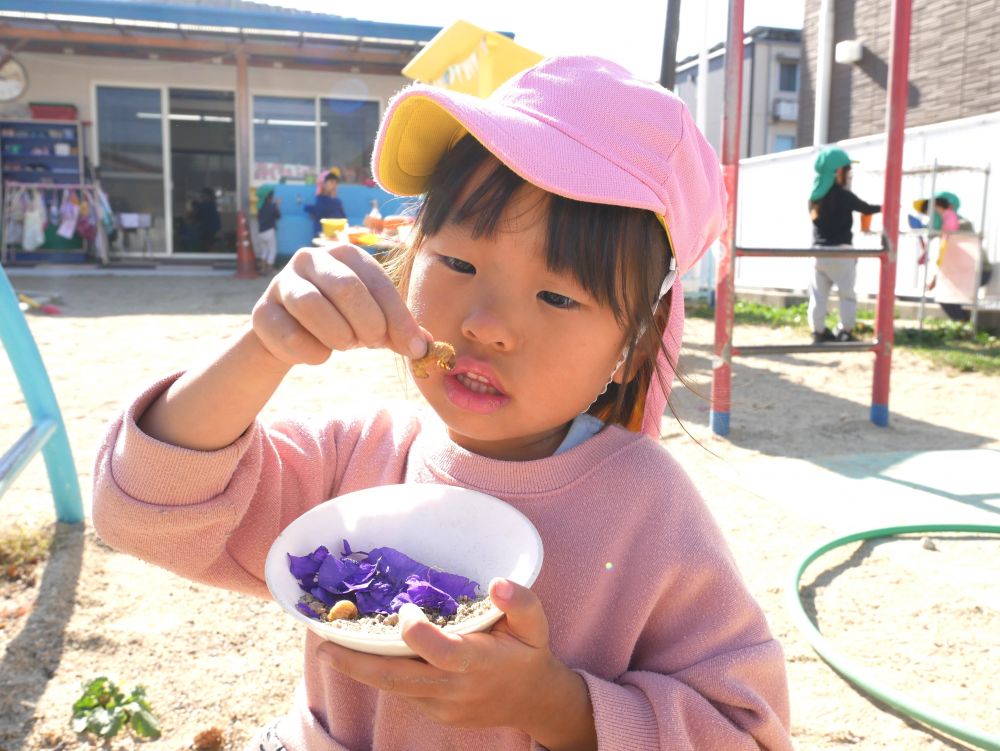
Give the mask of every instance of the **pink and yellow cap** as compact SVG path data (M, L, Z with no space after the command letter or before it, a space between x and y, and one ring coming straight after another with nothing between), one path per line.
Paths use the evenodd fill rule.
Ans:
M510 78L486 99L420 84L412 84L392 99L380 127L373 155L373 173L377 182L390 193L412 196L421 194L440 158L468 132L512 171L539 188L570 199L650 210L659 217L669 237L679 276L691 268L721 233L725 224L726 196L717 155L699 131L682 100L657 84L640 80L615 63L597 57L551 57ZM654 377L644 403L641 431L656 437L668 395ZM676 363L683 325L683 294L675 294L664 339L667 351ZM673 372L662 353L657 364L670 381Z

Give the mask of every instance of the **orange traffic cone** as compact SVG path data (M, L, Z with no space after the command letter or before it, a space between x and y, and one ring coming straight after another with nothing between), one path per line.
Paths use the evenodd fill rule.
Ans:
M253 279L258 277L255 255L251 243L244 212L238 212L236 226L237 260L235 277L241 279Z

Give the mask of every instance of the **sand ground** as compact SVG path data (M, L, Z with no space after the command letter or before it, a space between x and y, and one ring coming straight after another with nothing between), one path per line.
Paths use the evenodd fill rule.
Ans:
M735 363L732 434L724 441L707 430L708 402L688 389L677 389L673 404L687 431L667 415L663 444L681 458L705 496L786 653L796 745L803 749L960 749L969 747L918 725L858 692L819 658L792 623L784 598L795 565L805 553L831 537L834 525L819 523L817 511L835 510L854 487L870 492L858 479L837 475L839 496L826 487L832 460L865 456L888 467L901 455L940 450L1000 451L1000 403L997 378L940 369L906 350L894 353L891 427L877 429L868 420L872 358L865 355L818 354L745 359ZM273 604L195 584L108 549L86 528L59 528L53 555L32 583L0 584L0 750L86 747L69 729L68 719L82 680L111 673L127 687L142 682L164 729L162 740L141 745L151 751L189 748L196 733L212 726L223 728L228 748L238 749L256 727L281 714L290 701L300 667L300 630ZM926 551L913 539L857 544L831 552L803 575L802 601L822 632L849 655L910 696L979 728L996 730L1000 700L1000 614L996 589L1000 584L1000 544L995 537L936 535L937 551ZM19 289L60 295L63 316L30 316L30 326L46 363L69 431L85 501L88 505L95 452L108 422L139 387L166 373L188 367L243 324L265 281L239 281L224 277L18 277L13 280ZM337 355L325 365L294 370L265 413L333 411L344 400L416 398L394 358L376 351ZM3 528L51 522L52 505L41 460L33 462L3 499ZM711 370L712 323L693 319L687 324L683 369L706 398ZM9 446L29 422L6 358L0 358L0 446ZM980 496L944 499L943 513L969 510L996 523L1000 473L996 462ZM737 330L738 342L784 342L802 336L796 332L748 327ZM134 748L132 739L118 739L112 748ZM816 471L787 476L790 465ZM865 529L864 517L839 520Z

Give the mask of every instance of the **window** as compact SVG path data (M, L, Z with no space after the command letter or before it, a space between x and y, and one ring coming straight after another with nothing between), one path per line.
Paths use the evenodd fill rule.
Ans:
M779 152L794 149L796 146L796 137L793 135L786 135L780 134L775 136L774 143L774 152Z
M316 174L316 100L312 98L293 98L269 96L255 96L253 102L254 182L277 182L283 178L295 180L304 180L306 176Z
M341 171L341 181L347 183L360 183L371 178L370 161L379 122L379 104L375 101L332 99L320 99L321 151L321 168L339 167Z
M786 92L797 92L799 87L799 66L797 62L781 62L779 65L779 90Z
M166 248L164 190L164 156L162 122L161 93L159 89L98 86L96 91L98 146L101 184L108 196L112 210L119 218L121 214L138 215L134 220L139 226L150 227L148 232L149 246L159 252ZM128 252L144 251L146 236L140 237L138 231L131 227L123 227L115 239L116 249Z

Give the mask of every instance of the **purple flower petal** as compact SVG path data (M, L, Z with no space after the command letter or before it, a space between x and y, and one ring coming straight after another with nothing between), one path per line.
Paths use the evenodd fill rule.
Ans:
M319 619L320 618L319 614L314 611L306 604L302 602L298 602L296 605L296 609L298 610L308 617L315 619Z
M405 592L398 594L392 601L390 605L393 612L397 612L404 603L412 603L422 608L438 610L442 615L451 615L457 612L457 602L447 593L414 576L407 580L408 587Z
M462 576L442 571L431 570L427 580L429 584L446 593L456 600L464 596L472 599L476 597L478 583Z
M294 577L301 580L315 574L318 570L320 566L320 562L316 561L312 555L302 556L294 556L288 553L289 565L289 569Z
M408 602L449 615L457 611L457 600L462 597L476 598L478 583L460 575L434 570L391 547L375 548L367 552L352 550L348 541L343 539L343 555L337 556L321 545L308 556L288 556L290 570L302 589L328 605L348 594L354 599L362 615L397 612L401 605ZM308 606L298 605L299 611L319 618Z
M318 586L309 590L309 593L318 600L322 601L326 606L332 606L336 598L334 594Z
M404 590L406 579L410 576L416 575L421 578L426 579L429 568L395 549L390 547L375 548L369 552L369 560L376 560L380 575L399 591Z
M359 590L354 592L360 615L369 615L375 613L386 613L395 612L390 609L390 604L397 591L386 582L375 580L366 590Z
M369 564L359 563L349 558L339 558L330 554L321 564L317 573L316 582L321 587L335 593L345 593L350 590L352 586L362 585L375 575L375 567Z

